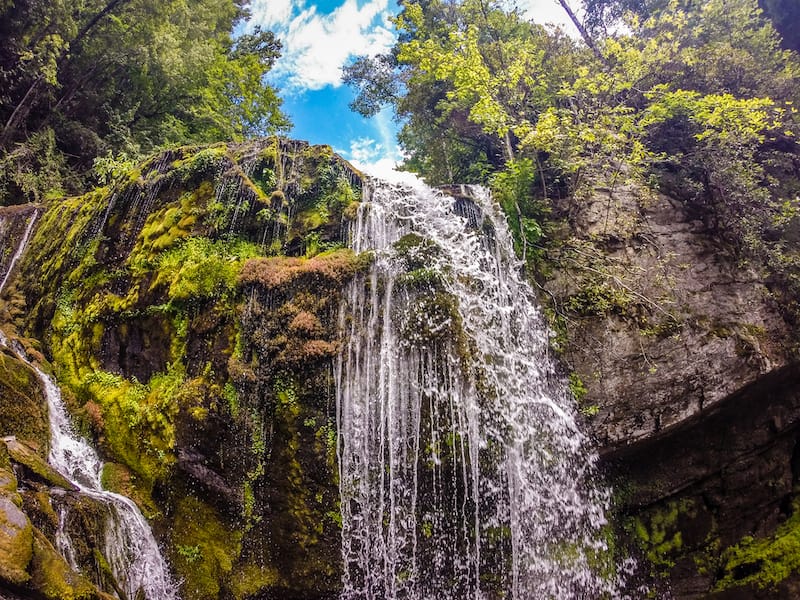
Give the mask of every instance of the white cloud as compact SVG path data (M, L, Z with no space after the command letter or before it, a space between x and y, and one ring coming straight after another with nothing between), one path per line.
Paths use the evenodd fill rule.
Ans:
M259 24L274 30L283 43L283 56L277 61L272 76L282 81L284 88L296 92L308 89L317 90L329 85L335 87L341 86L341 69L351 57L358 55L373 55L387 51L394 44L395 36L389 18L388 0L369 0L359 7L358 0L347 0L329 14L320 14L316 6L290 0L257 0L252 6L253 17L250 24Z
M349 160L354 163L364 164L368 164L376 161L384 156L383 145L373 139L365 137L361 137L350 141L350 149L346 154Z
M373 135L379 139L365 136L350 140L350 147L348 151L341 151L340 153L361 169L371 174L377 169L384 171L391 170L405 158L399 149L396 138L396 129L392 122L392 112L390 108L386 108L369 120Z
M551 24L559 26L570 36L577 37L579 34L566 12L557 0L518 0L517 4L527 18L537 23L544 24ZM568 0L568 4L573 11L581 18L579 3L574 0Z
M251 20L254 25L257 24L267 29L277 29L287 27L290 23L294 8L296 3L291 0L253 0L249 6L253 15Z
M392 13L389 8L389 0L359 0L347 0L328 14L320 13L317 6L304 0L252 0L250 24L273 30L283 42L283 55L276 64L272 76L280 81L285 92L301 92L306 89L317 90L329 85L335 87L341 86L341 69L350 58L359 55L373 55L388 51L395 41L395 33L389 19ZM537 22L556 24L575 37L578 33L557 0L517 0L516 4L528 18ZM571 6L577 7L577 0L569 0Z
M387 181L414 186L422 185L422 181L414 174L406 171L398 171L397 168L402 158L398 153L392 137L385 144L378 142L371 138L363 137L351 140L349 152L341 152L356 168L367 174Z

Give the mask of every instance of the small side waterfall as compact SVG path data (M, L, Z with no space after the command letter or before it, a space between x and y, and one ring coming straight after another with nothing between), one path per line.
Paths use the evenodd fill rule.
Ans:
M117 581L128 600L142 597L147 600L177 600L179 587L172 581L167 564L163 557L147 522L137 507L129 498L103 489L101 482L103 463L88 443L74 433L59 390L54 381L37 367L29 362L21 352L15 353L33 368L42 382L48 403L51 444L47 462L78 487L80 492L105 504L109 510L109 519L105 529L105 556ZM57 546L68 562L75 566L74 552L71 541L66 534L64 523L67 514L61 513L59 519ZM6 339L0 332L0 344L7 345Z
M35 223L39 214L39 210L35 209L29 219L25 231L16 250L9 263L0 285L0 292L1 294L17 262L21 256L28 242Z
M574 403L548 356L548 333L527 283L522 280L505 218L485 190L469 189L472 200L458 199L427 189L414 189L371 181L350 234L353 250L376 252L371 271L351 282L339 317L346 340L336 367L344 573L342 600L445 600L509 598L520 600L620 598L624 566L614 565L603 537L609 494L593 484L596 460L577 424Z

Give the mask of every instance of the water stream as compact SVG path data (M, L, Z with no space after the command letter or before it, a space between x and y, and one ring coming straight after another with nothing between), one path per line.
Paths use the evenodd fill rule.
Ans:
M29 218L27 226L22 238L16 250L9 263L0 285L0 293L2 292L13 270L16 263L22 254L28 242L35 223L39 214L39 210L35 209Z
M172 579L166 562L147 522L133 501L126 497L103 489L101 478L103 463L91 446L73 431L58 387L50 377L26 359L22 352L16 351L18 357L30 365L37 374L43 385L48 404L50 435L50 451L48 457L49 464L72 482L83 494L101 502L108 507L108 521L105 528L105 541L103 553L118 583L128 600L140 598L137 594L143 593L146 600L176 600L178 596L178 587ZM65 524L68 515L63 511L59 516L59 523L57 546L67 561L76 567L72 542L69 538ZM0 333L0 344L7 345L5 337Z
M339 320L346 339L336 367L344 573L342 600L445 600L511 598L519 600L621 598L622 570L612 560L603 535L608 493L592 483L596 459L579 428L575 404L548 355L548 333L529 286L522 278L504 215L483 189L465 190L473 199L457 199L426 188L412 188L371 181L349 236L354 251L375 251L372 269L349 285Z

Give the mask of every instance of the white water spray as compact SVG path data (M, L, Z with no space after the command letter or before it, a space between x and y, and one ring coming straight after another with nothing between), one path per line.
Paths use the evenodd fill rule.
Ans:
M470 189L471 200L458 199L427 189L414 189L371 181L351 231L351 245L356 252L371 250L377 254L370 272L351 283L339 318L346 340L337 362L340 486L343 527L342 551L345 570L341 600L551 599L622 598L620 569L613 566L601 531L606 524L607 493L592 484L596 460L577 424L574 404L548 356L548 334L527 283L522 280L504 215L484 190Z
M32 367L42 382L48 403L51 448L48 457L50 465L72 482L82 493L105 504L109 510L109 517L105 529L105 541L104 554L118 583L128 599L138 598L137 594L143 591L145 600L177 600L179 587L172 581L167 563L162 556L148 524L136 505L129 498L103 489L101 482L103 463L88 443L73 432L59 389L50 377L28 361L21 352L17 352L18 357ZM57 546L71 565L76 566L73 546L66 532L65 522L66 513L61 513ZM0 344L7 346L7 339L0 332Z

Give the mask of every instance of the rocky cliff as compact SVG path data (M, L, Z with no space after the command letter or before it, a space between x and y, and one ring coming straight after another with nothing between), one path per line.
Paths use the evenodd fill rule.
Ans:
M93 439L107 460L104 484L133 498L151 521L187 598L246 598L268 591L286 599L334 596L340 581L337 471L335 461L335 407L331 382L338 290L365 264L343 246L343 223L360 197L360 176L328 148L272 139L250 144L178 149L160 154L109 187L48 204L3 296L4 329L27 346L27 354L53 370L83 434ZM14 572L0 576L10 591L46 598L87 597L114 591L91 535L77 555L82 579L61 560L36 561L36 539L49 551L55 542L54 505L70 494L51 480L34 477L13 455L4 464L8 503L2 539L29 549L18 556ZM41 393L28 370L10 355L6 354L1 403L3 433L42 459L48 443ZM92 528L92 509L71 510L67 529ZM7 209L9 230L20 231L18 209ZM4 237L4 247L14 249L21 235Z
M547 256L542 296L554 325L554 341L571 373L571 382L616 489L621 520L662 591L679 598L792 598L797 596L799 539L796 510L798 475L798 394L797 337L786 312L757 264L746 264L691 207L659 193L622 185L615 189L596 189L589 199L561 201L553 215L561 227Z
M333 362L338 346L336 319L340 289L371 260L345 249L346 226L360 198L361 176L328 148L269 138L248 144L181 148L160 154L106 188L41 206L31 237L0 296L3 330L57 377L77 424L106 457L105 485L130 495L148 516L179 580L184 598L336 598L341 577ZM553 327L553 339L616 489L619 532L659 590L679 598L794 598L800 552L795 490L800 467L796 446L800 408L794 331L756 266L743 265L696 214L665 196L630 187L597 190L586 200L565 199L554 206L552 242L542 257L541 295ZM0 449L0 563L0 592L27 597L100 597L115 590L93 534L101 514L43 466L49 442L42 393L32 371L10 352L0 353L0 435L9 436ZM0 209L1 271L4 275L37 206ZM80 575L55 552L56 509L65 502L71 506L66 526L87 542L77 551Z

